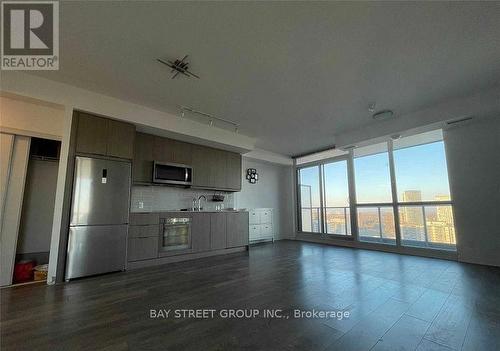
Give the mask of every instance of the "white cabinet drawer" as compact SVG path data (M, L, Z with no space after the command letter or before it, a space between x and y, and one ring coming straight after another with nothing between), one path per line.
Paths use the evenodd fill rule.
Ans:
M264 210L260 212L260 223L264 224L267 223L272 223L272 211L266 210Z
M273 232L273 225L271 224L262 224L261 227L261 235L266 237L271 236L272 236Z
M249 236L250 240L252 240L259 239L261 236L261 225L250 225L249 228Z
M249 214L249 224L259 224L260 222L260 213L257 211L250 211Z

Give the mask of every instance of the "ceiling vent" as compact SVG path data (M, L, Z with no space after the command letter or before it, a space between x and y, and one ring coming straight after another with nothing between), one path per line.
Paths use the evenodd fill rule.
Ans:
M346 151L348 151L352 149L356 148L356 145L347 145L349 146L345 146L341 148L341 150Z
M454 120L448 121L445 123L448 125L453 125L461 123L472 120L474 118L470 116L466 117L465 117Z

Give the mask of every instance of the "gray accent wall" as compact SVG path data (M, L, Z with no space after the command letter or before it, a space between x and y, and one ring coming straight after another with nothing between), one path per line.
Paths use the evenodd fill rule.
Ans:
M235 207L251 209L254 208L274 208L274 221L276 239L294 238L294 214L293 191L292 166L288 166L242 157L242 188L241 192L235 193ZM254 184L250 184L245 178L247 168L255 168L259 176L258 182Z
M492 118L473 120L469 123L465 123L444 131L450 185L454 207L457 241L458 260L466 262L500 266L500 116Z

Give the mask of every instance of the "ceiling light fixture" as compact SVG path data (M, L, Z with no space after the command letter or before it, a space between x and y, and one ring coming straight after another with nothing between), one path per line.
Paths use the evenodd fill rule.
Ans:
M188 112L199 115L208 119L209 120L208 122L210 126L214 126L216 121L219 121L223 123L223 124L230 125L234 128L234 132L237 133L239 132L239 124L233 121L225 119L197 110L194 109L186 106L180 106L181 111L181 115L184 116L185 112Z
M181 74L187 77L192 78L192 77L200 79L200 77L190 71L189 70L189 62L185 61L188 56L189 55L185 55L181 60L177 59L174 61L166 60L166 61L159 58L158 57L157 61L171 68L171 73L173 73L172 77L170 78L172 79L176 78L179 74Z
M382 110L372 115L372 118L376 120L384 120L392 118L394 116L394 112L391 110Z

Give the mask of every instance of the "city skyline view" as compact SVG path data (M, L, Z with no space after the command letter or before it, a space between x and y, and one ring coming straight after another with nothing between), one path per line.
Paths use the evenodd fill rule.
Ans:
M455 231L451 205L446 203L451 200L450 196L444 144L442 140L420 145L400 147L395 142L393 154L398 203L398 211L402 244L422 246L437 244L455 245ZM324 164L321 168L314 166L301 169L299 178L301 191L302 227L304 231L322 232L321 220L325 221L325 234L351 235L348 176L347 171L347 161L343 160ZM354 158L354 172L356 196L356 205L365 205L357 208L358 231L361 240L378 241L395 245L396 230L392 202L391 178L388 152L366 153L361 149L360 156ZM323 194L320 195L319 176L322 167ZM437 202L434 206L425 205L412 206L421 202ZM388 206L366 206L372 203L385 204ZM323 196L323 214L320 207L321 196ZM404 203L412 203L406 207Z

